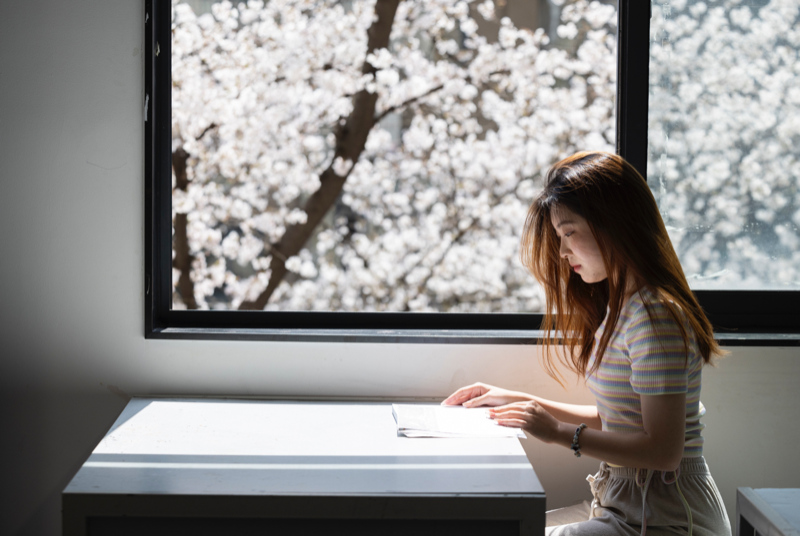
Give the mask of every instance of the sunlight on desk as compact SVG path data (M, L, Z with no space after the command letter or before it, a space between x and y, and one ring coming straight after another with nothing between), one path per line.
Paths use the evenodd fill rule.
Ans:
M394 527L423 534L456 531L469 534L486 523L503 534L541 534L544 526L545 494L517 438L415 439L398 437L390 403L281 402L244 400L184 399L140 399L133 399L64 491L64 534L125 534L123 526L138 530L173 530L178 522L198 534L215 534L236 527L237 533L249 534L246 524L255 530L283 527L297 534L315 533L322 522L327 527L339 526L348 534L357 534Z

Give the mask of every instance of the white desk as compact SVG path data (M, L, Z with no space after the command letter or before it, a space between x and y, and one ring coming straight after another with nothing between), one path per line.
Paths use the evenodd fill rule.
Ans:
M390 403L328 403L193 399L133 399L62 494L64 535L191 534L317 534L394 534L523 535L544 534L545 494L517 439L497 438L465 439L411 439L397 436Z
M777 488L754 489L750 488L737 488L737 519L736 536L800 536L800 489Z

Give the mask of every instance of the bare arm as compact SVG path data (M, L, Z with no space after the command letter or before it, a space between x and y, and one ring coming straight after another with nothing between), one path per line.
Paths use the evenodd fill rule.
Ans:
M579 405L556 402L522 392L507 390L479 382L459 389L442 402L443 405L463 405L464 407L501 406L514 403L535 401L558 420L577 425L584 422L588 427L601 430L601 422L595 405Z
M581 453L613 464L666 471L674 470L679 464L683 453L685 438L685 394L672 394L668 395L641 396L643 431L632 433L609 432L596 429L584 429L579 436ZM491 410L496 421L505 426L521 427L542 441L559 444L569 449L575 432L575 426L566 422L547 410L546 406L534 400L528 403L520 402Z
M582 405L570 404L552 401L531 395L531 400L536 402L556 419L568 425L574 425L569 428L574 435L574 426L584 423L587 427L599 431L603 429L596 405ZM572 438L570 436L570 445Z

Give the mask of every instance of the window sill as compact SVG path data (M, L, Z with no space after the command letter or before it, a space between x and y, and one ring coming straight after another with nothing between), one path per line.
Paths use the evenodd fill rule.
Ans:
M440 330L388 329L279 329L195 328L166 328L151 334L151 338L168 339L219 340L298 342L347 343L431 344L534 345L543 332L537 330Z
M472 344L495 345L535 345L543 332L539 330L422 330L380 329L274 329L201 328L167 328L151 333L149 338L160 339L185 340L273 341L282 342L419 344ZM800 346L800 333L735 332L737 333L718 333L714 336L720 344L725 347L734 346L785 346L789 347Z

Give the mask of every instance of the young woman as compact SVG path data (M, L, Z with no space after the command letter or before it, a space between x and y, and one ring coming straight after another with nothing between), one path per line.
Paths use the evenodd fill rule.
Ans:
M548 528L546 534L577 535L692 534L699 536L731 536L726 509L702 455L703 442L701 418L706 411L699 400L702 367L721 352L714 339L711 326L689 288L650 189L639 173L621 157L606 153L579 153L559 162L548 172L544 190L531 206L523 231L521 260L543 286L546 297L544 340L545 370L558 381L553 356L584 378L597 400L596 406L569 405L479 383L459 389L442 403L452 405L491 406L490 415L501 425L522 428L538 439L571 448L577 457L583 454L602 460L598 474L589 478L594 499L582 521Z

